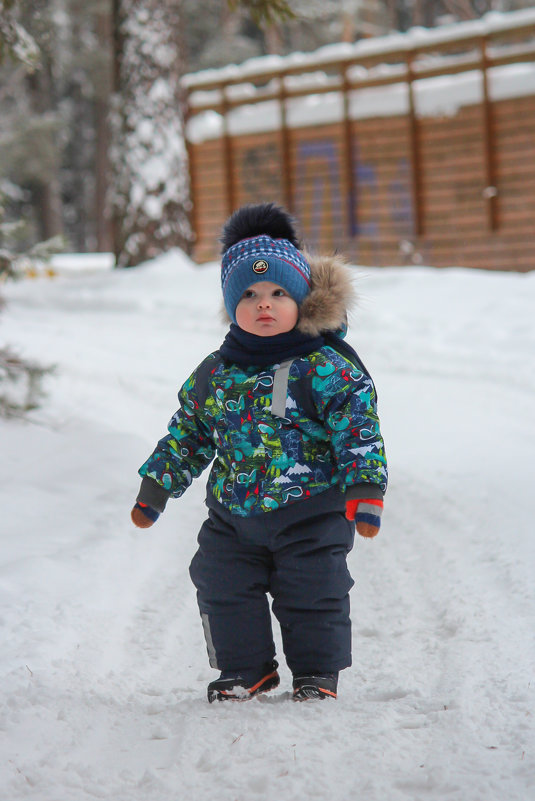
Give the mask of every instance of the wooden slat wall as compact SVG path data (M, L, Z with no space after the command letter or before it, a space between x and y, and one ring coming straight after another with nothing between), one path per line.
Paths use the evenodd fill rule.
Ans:
M490 230L486 186L483 116L481 105L463 107L453 116L418 119L422 221L423 235L415 238L415 209L412 184L409 118L402 116L351 121L355 192L352 204L345 167L343 124L294 129L289 132L294 208L306 245L317 251L344 251L352 261L367 265L390 265L416 262L437 266L461 265L468 267L523 271L535 269L535 95L492 102L497 189L497 231ZM219 257L218 233L229 212L224 169L225 150L223 139L190 145L192 164L192 190L196 236L194 257L200 262ZM235 204L272 200L285 205L281 131L232 137L235 170Z

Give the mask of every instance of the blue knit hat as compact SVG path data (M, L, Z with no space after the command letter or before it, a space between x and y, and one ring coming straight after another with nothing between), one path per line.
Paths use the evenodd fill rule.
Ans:
M248 239L243 240L227 250L222 261L222 287L225 306L231 319L236 322L235 314L236 308L245 291L253 284L259 281L269 281L284 288L299 306L310 290L310 266L298 249L285 239L273 239L265 234Z
M245 291L253 284L259 281L269 281L284 288L299 306L311 289L311 275L310 266L297 246L297 239L291 217L283 210L271 204L261 204L254 206L246 206L234 213L223 229L224 251L221 278L225 307L231 319L236 323L236 308Z

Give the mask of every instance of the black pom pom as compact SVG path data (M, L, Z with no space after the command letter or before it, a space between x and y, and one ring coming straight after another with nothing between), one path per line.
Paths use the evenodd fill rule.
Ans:
M224 225L221 236L222 248L222 253L226 252L231 246L244 239L264 234L274 239L288 239L295 247L300 248L293 218L283 209L272 203L262 203L264 204L248 205L244 206L234 212Z

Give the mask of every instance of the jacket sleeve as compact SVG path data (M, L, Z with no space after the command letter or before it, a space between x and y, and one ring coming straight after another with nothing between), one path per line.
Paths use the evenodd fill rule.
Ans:
M158 511L163 511L168 497L179 498L189 486L194 478L198 477L214 458L215 446L213 439L213 429L199 401L196 388L197 369L183 385L178 395L180 406L171 419L168 425L168 434L159 440L154 451L138 472L143 478L138 501L146 502Z
M370 497L382 499L387 486L387 464L384 444L380 429L375 390L372 379L352 365L347 369L337 368L332 377L327 398L323 397L324 409L324 422L348 498Z

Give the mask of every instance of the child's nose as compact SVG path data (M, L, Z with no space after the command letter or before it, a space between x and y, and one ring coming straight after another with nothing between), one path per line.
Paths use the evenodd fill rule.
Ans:
M259 298L258 306L262 308L270 307L270 299L269 297Z

